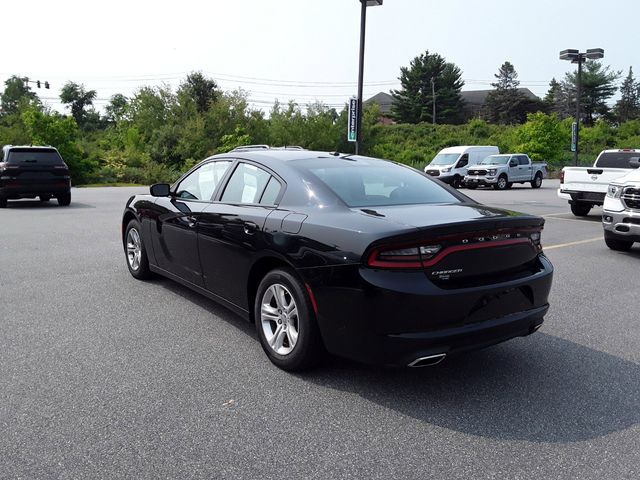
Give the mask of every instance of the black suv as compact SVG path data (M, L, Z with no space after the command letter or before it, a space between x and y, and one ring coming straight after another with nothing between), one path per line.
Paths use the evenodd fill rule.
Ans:
M69 206L71 199L71 186L69 170L56 148L48 146L17 146L7 145L3 147L0 159L0 208L6 207L8 199L33 198L39 197L40 201L45 202L56 196L59 206Z

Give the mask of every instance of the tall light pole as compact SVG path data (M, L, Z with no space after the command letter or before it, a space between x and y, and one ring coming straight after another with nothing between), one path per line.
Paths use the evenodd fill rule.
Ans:
M435 86L435 78L431 77L432 98L432 104L433 102L432 109L432 122L435 126L436 122L436 107Z
M363 94L364 59L365 45L366 15L366 9L370 6L380 6L383 4L383 0L360 0L361 4L361 17L360 40L359 65L358 90L357 97L357 117L355 153L359 155L362 139Z
M580 52L575 49L567 49L560 52L559 58L562 60L566 60L578 65L577 75L576 116L575 142L574 161L575 165L578 166L580 120L581 113L580 109L581 105L581 86L582 64L588 59L600 59L604 57L604 49L598 48L585 50L587 52Z

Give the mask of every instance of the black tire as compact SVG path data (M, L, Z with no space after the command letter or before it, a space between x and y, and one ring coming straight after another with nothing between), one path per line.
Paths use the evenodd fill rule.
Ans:
M51 195L40 195L39 198L40 202L46 202L50 201L51 197Z
M57 199L59 206L66 206L70 205L71 201L71 194L72 193L68 192L66 193L57 195Z
M536 174L533 181L531 183L531 187L535 189L540 188L542 184L542 174L538 173L536 173Z
M131 220L125 230L124 243L125 257L128 269L133 277L140 280L144 280L152 277L152 273L149 268L148 258L142 237L142 230L140 224L137 220ZM134 262L130 255L136 256L139 252L138 262ZM135 229L135 235L133 232L130 239L130 232ZM136 234L139 243L135 243Z
M275 269L266 274L257 289L254 305L254 313L256 329L262 346L270 361L279 368L289 371L299 371L311 368L319 363L323 350L322 341L311 301L305 287L297 278L293 272L287 269ZM289 306L293 300L297 313L296 317L286 317L286 309L282 303L276 301L276 296L272 287L282 292ZM275 310L273 315L274 320L265 319L264 326L262 319L262 308L263 302ZM280 347L270 345L266 335L270 334L273 341L277 346L278 330L283 339ZM295 342L291 347L292 337L289 332L295 332L297 327L297 334ZM291 350L283 353L276 352L277 349Z
M0 208L6 208L8 203L7 199L8 198L0 197Z
M621 251L625 252L630 250L632 247L634 242L617 238L613 236L605 234L604 240L608 248L615 251Z
M458 176L460 175L456 175L453 177L452 184L451 182L452 187L457 189L461 188L462 184L462 177Z
M494 189L499 190L504 190L506 189L509 182L508 181L507 176L503 174L504 175L500 175L497 181L494 185Z
M506 188L507 189L511 189L513 186L513 182L508 182Z
M587 216L592 208L592 204L580 203L574 203L570 205L572 213L576 216L581 217Z

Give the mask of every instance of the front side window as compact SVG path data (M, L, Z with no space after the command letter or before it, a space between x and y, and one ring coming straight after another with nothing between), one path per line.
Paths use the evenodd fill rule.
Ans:
M184 199L210 201L217 186L231 164L231 161L219 161L207 163L195 170L180 182L176 193L177 197Z
M469 159L468 154L463 154L457 164L457 168L462 168L466 166L467 166Z
M245 163L240 163L235 170L228 183L222 196L221 201L227 203L241 203L258 204L270 180L271 176L267 171L253 165Z

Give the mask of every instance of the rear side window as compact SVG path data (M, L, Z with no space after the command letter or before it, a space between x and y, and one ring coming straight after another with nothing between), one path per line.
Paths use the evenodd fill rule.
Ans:
M527 157L522 155L520 156L518 156L519 164L522 165L529 165L529 161Z
M275 205L277 199L279 195L281 188L280 182L273 177L271 177L263 193L259 203L262 205L267 205L271 206Z
M27 164L50 165L59 165L63 164L63 159L55 149L41 149L32 148L28 149L10 149L7 156L6 162L16 164Z
M415 170L388 162L378 161L374 162L362 161L354 161L343 159L318 159L292 162L299 169L312 174L325 185L349 207L382 206L413 204L459 203L458 199L443 187Z
M630 160L635 157L639 157L640 153L636 152L606 152L601 154L598 158L595 166L602 168L632 168L629 163Z
M221 201L227 203L248 203L252 204L265 203L260 201L267 186L270 180L271 176L267 171L253 165L245 163L240 163L229 180L222 197Z

